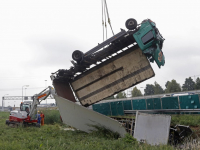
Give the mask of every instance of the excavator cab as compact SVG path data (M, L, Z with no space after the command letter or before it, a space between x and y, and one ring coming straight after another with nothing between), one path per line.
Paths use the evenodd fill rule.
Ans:
M27 103L29 102L23 102L25 103L21 102L20 107L20 111L26 111L28 107L29 111L31 108L31 102Z
M165 58L162 51L163 43L165 39L162 36L157 28L155 23L149 19L142 21L140 28L137 32L133 34L133 36L140 48L143 52L149 59L152 62L156 61L157 64L159 68L165 64Z

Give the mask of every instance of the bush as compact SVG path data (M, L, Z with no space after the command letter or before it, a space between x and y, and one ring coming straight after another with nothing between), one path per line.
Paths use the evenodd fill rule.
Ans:
M45 116L44 120L45 124L49 124L62 123L60 118L60 114L58 110L44 110L42 111Z
M123 139L124 142L129 143L136 143L137 141L134 137L133 139L133 135L132 137L131 135L127 133Z

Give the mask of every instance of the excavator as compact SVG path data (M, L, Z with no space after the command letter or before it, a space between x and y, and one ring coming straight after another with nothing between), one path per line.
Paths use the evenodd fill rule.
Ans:
M7 125L22 126L28 126L32 125L33 126L40 127L40 124L38 123L37 112L37 105L41 103L40 102L46 99L50 94L55 93L54 89L53 88L49 86L50 87L46 88L38 94L36 94L32 97L32 101L29 101L21 102L20 106L20 110L14 110L10 112L9 119L5 121Z
M156 26L156 23L149 19L145 19L139 25L136 20L130 17L125 23L125 25L128 30L121 29L121 31L103 42L99 44L85 53L79 50L75 50L72 54L72 61L73 66L68 69L61 69L51 74L51 80L53 81L53 85L58 95L69 100L73 102L79 101L81 105L87 107L117 93L142 82L156 75L155 74L149 62L155 62L159 68L165 64L165 58L162 50L163 46L164 39Z

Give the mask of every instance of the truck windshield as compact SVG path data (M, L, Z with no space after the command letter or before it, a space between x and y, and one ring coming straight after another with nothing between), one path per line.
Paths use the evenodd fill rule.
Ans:
M144 45L145 45L154 39L154 37L152 31L150 31L142 37L142 41Z

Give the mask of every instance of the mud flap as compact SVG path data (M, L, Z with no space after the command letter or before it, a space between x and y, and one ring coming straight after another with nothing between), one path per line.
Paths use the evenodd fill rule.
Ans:
M76 102L75 98L69 83L67 82L60 82L56 80L53 80L53 85L58 96L62 97L69 100L73 102Z

